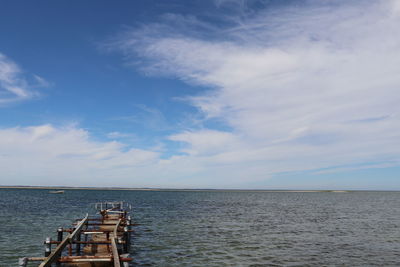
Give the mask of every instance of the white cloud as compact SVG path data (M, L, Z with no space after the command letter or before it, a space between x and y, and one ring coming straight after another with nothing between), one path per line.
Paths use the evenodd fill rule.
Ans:
M351 165L376 166L375 162L398 162L400 154L398 143L400 136L400 77L398 73L400 62L400 19L397 1L311 2L302 6L287 6L274 10L267 9L250 18L237 18L237 26L215 32L219 38L211 39L196 38L194 33L176 32L163 26L163 32L158 32L159 25L149 25L139 30L127 33L115 44L128 55L138 55L148 60L143 70L154 75L173 75L187 82L209 86L212 90L203 95L188 98L204 115L205 119L217 118L229 126L232 132L225 132L209 129L187 131L171 136L171 140L188 143L182 151L188 154L179 159L194 162L197 171L212 166L223 180L230 177L232 168L225 168L226 164L235 164L234 170L240 170L234 176L245 180L251 177L268 177L279 172L310 170Z
M203 116L204 124L191 129L193 124L180 126L183 130L165 138L164 146L152 149L137 149L120 142L94 140L87 131L76 126L58 127L46 125L0 129L0 184L113 186L192 187L246 187L249 182L262 181L280 173L307 171L326 173L366 168L380 168L400 165L400 136L399 101L400 78L398 71L400 64L400 15L397 2L385 1L368 2L368 7L361 2L312 2L301 7L282 6L279 10L269 9L251 13L252 17L245 17L245 7L239 17L229 16L230 22L236 21L236 27L218 29L193 17L169 15L165 18L169 24L175 19L181 23L188 19L193 28L209 31L207 37L202 33L194 33L187 25L176 31L166 25L148 25L141 29L126 33L115 45L124 51L130 61L137 53L146 61L141 70L153 75L172 75L187 82L210 87L205 94L185 97L189 104L194 105ZM0 54L0 103L10 102L31 98L34 94L15 63ZM161 112L145 106L138 107L149 126L166 128L168 123ZM180 153L165 152L171 141L181 146ZM112 132L107 135L111 139L129 137L126 133ZM138 123L138 116L117 118ZM48 83L35 75L36 82L44 87ZM207 127L219 121L224 127ZM218 1L220 8L232 1Z
M20 68L17 64L7 57L4 54L0 53L0 105L1 105L31 98L38 94L32 90L32 86L26 81ZM41 87L45 85L48 86L48 82L40 76L34 75L34 78L37 82L37 86Z
M133 135L132 134L117 132L119 131L113 131L115 132L111 132L107 134L107 137L110 139L115 139L124 138L133 137Z
M0 167L1 171L0 180L0 185L56 185L79 186L113 186L181 188L188 187L228 187L223 179L215 179L216 175L231 173L230 179L232 183L238 183L245 171L239 168L232 166L231 170L227 171L219 164L213 166L212 159L205 155L197 155L199 159L195 161L186 156L174 156L168 159L162 159L159 151L132 148L122 143L113 141L112 142L96 141L90 136L89 132L75 126L56 127L52 125L40 125L36 126L8 128L0 129ZM212 167L207 170L204 166ZM175 138L184 138L183 135ZM221 137L220 142L225 138Z
M145 177L141 176L143 168L156 162L158 158L158 152L130 148L120 142L98 142L91 139L88 132L82 129L74 127L62 127L58 128L51 125L41 125L39 126L8 128L0 130L0 154L1 184L13 184L17 183L43 185L47 184L54 185L89 185L93 186L102 185L118 185L115 179L121 179L128 183L130 179L142 181Z
M203 155L217 154L235 146L237 142L237 137L230 133L226 132L217 131L209 130L200 130L202 131L189 132L185 132L170 136L169 139L173 141L189 143L191 147L183 151L191 155Z

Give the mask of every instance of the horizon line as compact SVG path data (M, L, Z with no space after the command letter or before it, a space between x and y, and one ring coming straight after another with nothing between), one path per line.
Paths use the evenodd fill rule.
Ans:
M58 189L81 190L94 190L135 191L240 191L247 192L251 191L266 192L357 192L361 191L366 192L400 192L400 190L370 189L283 189L250 189L252 188L244 189L215 188L177 188L137 187L112 187L80 186L42 186L20 185L0 185L0 189Z

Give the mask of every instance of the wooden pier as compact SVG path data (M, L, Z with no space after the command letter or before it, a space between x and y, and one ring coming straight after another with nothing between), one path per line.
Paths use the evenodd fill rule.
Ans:
M50 238L46 238L45 245L45 257L28 257L20 258L19 263L19 267L25 267L29 266L29 262L40 262L39 267L63 266L74 267L120 267L122 266L127 267L132 259L129 255L131 236L131 219L127 212L131 210L131 206L121 202L105 202L96 204L96 209L98 213L94 216L87 215L81 219L77 219L70 229L58 228L57 233L57 241L54 241ZM53 245L55 247L52 251Z

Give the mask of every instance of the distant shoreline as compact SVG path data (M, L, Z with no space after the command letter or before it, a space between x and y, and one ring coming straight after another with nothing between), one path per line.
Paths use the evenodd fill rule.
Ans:
M59 186L0 186L0 189L31 189L60 190L99 190L122 191L171 191L194 192L250 192L284 192L305 193L328 192L337 193L360 192L400 192L397 190L301 190L279 189L190 189L168 188L136 188L114 187L81 187Z

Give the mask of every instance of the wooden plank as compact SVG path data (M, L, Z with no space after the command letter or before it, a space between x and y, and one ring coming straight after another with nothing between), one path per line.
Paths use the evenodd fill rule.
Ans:
M114 238L117 238L118 229L120 225L122 220L120 218L115 226L113 233L114 234Z
M80 259L67 259L65 260L61 259L60 262L65 263L82 263L99 262L110 262L113 260L110 258L91 258L93 259L87 258L84 258Z
M55 262L60 256L65 247L69 244L81 229L87 220L88 218L88 214L77 226L77 227L74 232L68 235L56 248L39 266L40 267L51 267L51 264Z
M112 238L111 241L112 251L114 263L114 267L121 267L119 255L116 243L116 238Z
M117 241L118 233L118 229L120 225L122 220L120 218L115 226L113 233L114 236L113 237L111 240L112 251L114 262L114 267L121 267L118 250L116 242Z
M99 259L102 261L106 261L111 262L112 260L112 258L110 257L94 256L64 256L66 257L61 257L59 258L59 262L64 262L62 263L68 262L81 261L90 260L94 260ZM47 258L45 257L28 257L26 258L25 258L28 262L37 261L43 261ZM132 258L122 257L120 257L120 262L127 262L132 260Z
M69 235L69 239L72 240L74 239L76 235L80 232L82 228L87 221L88 217L88 213L85 218L77 224L76 229Z

